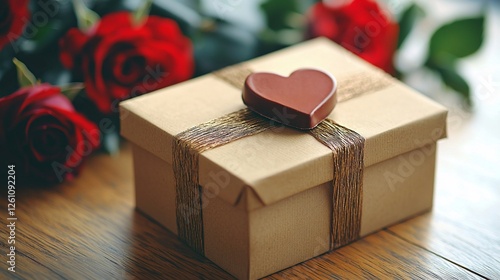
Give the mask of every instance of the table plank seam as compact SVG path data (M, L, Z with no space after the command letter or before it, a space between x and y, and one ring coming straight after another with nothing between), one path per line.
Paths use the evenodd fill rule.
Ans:
M472 270L469 268L460 264L441 255L424 247L405 238L399 235L395 232L387 228L383 230L394 236L408 243L424 250L442 259L467 271L484 279L489 279L488 277L484 276L477 272Z

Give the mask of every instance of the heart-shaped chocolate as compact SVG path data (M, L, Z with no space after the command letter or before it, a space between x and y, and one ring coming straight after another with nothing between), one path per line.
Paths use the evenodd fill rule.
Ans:
M251 110L261 115L289 126L301 129L311 129L316 126L329 115L335 106L337 101L336 94L337 85L336 81L332 76L325 72L313 69L300 69L293 72L289 77L285 77L271 73L260 72L249 75L246 80L242 95L243 101Z

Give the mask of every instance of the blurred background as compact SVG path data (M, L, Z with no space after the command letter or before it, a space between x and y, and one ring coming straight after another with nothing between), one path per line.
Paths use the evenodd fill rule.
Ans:
M117 102L167 86L320 36L329 38L448 108L448 138L439 141L434 206L431 212L382 232L394 237L396 243L363 242L362 248L375 248L375 254L383 244L396 244L398 249L414 248L407 254L395 254L412 273L415 264L440 270L445 275L454 270L474 273L471 277L495 278L499 271L500 191L500 0L153 0L0 0L0 166L15 165L20 199L19 208L25 219L20 228L23 239L20 246L30 261L45 257L47 248L63 248L49 254L54 263L64 265L87 253L106 252L101 255L122 273L132 270L169 270L179 261L206 267L207 262L193 263L191 258L198 259L164 231L132 210L132 182L130 145L121 145ZM121 151L121 156L115 158L105 155L92 157L79 181L69 181L78 175L84 157L94 154L98 153L115 154ZM144 250L156 246L174 265L150 264L156 253ZM47 183L55 188L29 190L21 179L33 180L36 186ZM354 249L350 257L341 252L336 256L343 260L357 260L364 252ZM315 268L322 268L325 261L337 264L326 256L313 260ZM109 259L108 249L125 257L122 262ZM82 244L102 247L93 251L92 246L80 252L73 250ZM156 77L157 66L169 75ZM40 272L51 268L43 263ZM64 255L70 256L65 263L60 261ZM179 259L178 251L188 256ZM75 234L86 238L82 243ZM413 254L422 260L414 262ZM440 257L452 262L446 265ZM58 246L68 241L69 246Z
M116 107L116 102L263 55L314 37L325 36L407 84L450 108L450 134L468 133L464 126L471 124L476 129L493 130L492 123L497 125L500 118L499 102L500 80L500 1L488 0L378 0L245 0L150 0L0 0L0 97L9 96L22 88L18 73L27 73L40 82L62 87L76 85L62 90L78 112L97 124L105 118L114 122L113 129L102 130L102 149L110 153L118 152L120 145L118 111L106 109L110 102ZM122 27L138 33L140 25L153 41L133 42L131 51L116 42L103 57L97 57L99 47L104 44L102 38ZM167 62L162 61L162 69L176 76L166 82L138 92L132 92L156 62L148 63L151 57L161 61L162 50L159 46L176 49ZM112 16L121 11L128 11L136 23L118 23L114 27ZM148 14L170 20L161 27L148 23ZM496 146L499 137L497 132L488 146ZM106 72L107 64L124 66ZM14 56L26 66L15 65L12 61ZM100 59L104 62L102 69L96 67ZM133 81L120 81L124 77ZM485 157L492 157L484 150ZM177 26L182 34L176 34ZM470 147L460 146L465 151Z
M499 38L493 34L499 34L499 1L453 0L428 1L424 0L379 0L375 10L398 24L399 30L380 40L376 38L369 44L385 46L385 51L393 58L395 70L376 64L410 85L429 95L439 91L451 91L459 94L465 106L472 105L471 87L477 86L471 81L484 70L492 75L498 72L499 56L495 51L499 49ZM372 2L337 0L322 1L306 0L196 0L154 0L149 14L174 19L185 35L192 41L194 48L195 71L192 76L197 76L295 44L312 37L327 36L341 44L350 38L346 35L339 36L329 30L337 27L347 29L360 28L360 33L370 33L370 28L378 28L367 20L359 19L361 12L342 8L351 5L364 6L353 2ZM24 20L25 27L24 32L11 47L7 46L0 51L0 89L3 96L15 91L19 86L16 82L16 70L10 59L14 56L25 63L35 76L44 82L59 85L76 80L60 63L58 42L70 28L78 26L73 1L57 0L33 0L28 3L32 15ZM145 2L140 0L84 0L85 4L100 16L123 10L136 11ZM317 5L322 5L331 11L317 12ZM378 20L378 16L368 15L370 20ZM389 28L382 23L377 22L383 30ZM336 19L345 17L344 21L353 21L348 24ZM396 42L395 49L388 41ZM482 78L495 80L494 76Z

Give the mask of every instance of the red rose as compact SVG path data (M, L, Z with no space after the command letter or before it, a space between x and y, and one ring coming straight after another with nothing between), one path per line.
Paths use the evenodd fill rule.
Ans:
M71 103L61 92L59 88L48 84L40 84L29 87L25 87L10 95L0 99L0 161L4 161L8 164L15 164L20 173L33 179L48 182L61 181L76 174L83 158L99 145L100 135L96 126L81 115L77 113Z
M397 23L392 20L388 14L384 12L376 2L371 0L354 0L347 4L339 6L330 6L326 3L321 2L314 5L309 14L309 21L308 32L310 37L324 36L336 42L365 60L389 73L394 73L393 62L393 58L397 45L397 41L399 29Z
M22 33L25 24L28 20L29 15L28 4L29 0L0 0L0 49L2 49L5 45L18 38Z
M155 16L149 16L143 24L135 26L131 14L127 12L118 12L104 16L89 32L85 33L75 28L70 30L60 41L60 58L65 67L73 70L83 76L88 96L102 112L109 113L117 110L118 101L171 85L189 79L193 73L194 68L191 43L188 38L184 37L176 23L172 20Z

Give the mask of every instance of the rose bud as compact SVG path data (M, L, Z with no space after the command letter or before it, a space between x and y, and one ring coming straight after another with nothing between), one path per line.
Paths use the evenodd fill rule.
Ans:
M72 178L79 170L84 157L88 155L99 146L100 136L98 128L81 114L77 113L69 100L61 93L60 88L47 84L39 84L32 86L24 87L12 94L0 99L0 161L5 161L6 164L15 164L20 175L32 181L53 183Z
M193 75L194 67L191 42L183 35L175 21L157 16L148 16L142 24L134 23L131 14L127 12L117 12L105 15L90 31L84 32L75 28L69 30L59 43L60 49L60 59L64 66L82 78L85 84L87 95L103 113L109 113L118 112L118 101L142 94L189 79Z
M11 43L19 37L22 33L25 24L29 19L28 0L0 0L0 50L9 43Z
M334 5L327 1L320 2L314 5L309 12L308 37L315 37L324 36L341 45L345 48L367 61L389 73L394 73L393 61L393 57L396 50L399 30L398 24L373 0L355 0L351 1L345 1L340 5Z

